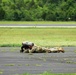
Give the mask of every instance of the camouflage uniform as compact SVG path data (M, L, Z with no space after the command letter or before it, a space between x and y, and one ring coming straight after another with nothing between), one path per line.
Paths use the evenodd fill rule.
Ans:
M48 48L37 46L33 46L31 50L28 52L33 53L50 53L50 50Z
M51 53L60 53L60 52L64 53L64 49L61 47L53 47L55 48L51 48L49 49Z
M48 48L37 46L33 46L31 50L30 49L30 53L57 53L61 52L64 53L64 49L61 47Z

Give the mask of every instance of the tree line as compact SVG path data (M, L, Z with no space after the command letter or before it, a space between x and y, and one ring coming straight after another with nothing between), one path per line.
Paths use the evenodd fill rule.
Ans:
M76 0L0 0L0 20L15 21L76 21Z

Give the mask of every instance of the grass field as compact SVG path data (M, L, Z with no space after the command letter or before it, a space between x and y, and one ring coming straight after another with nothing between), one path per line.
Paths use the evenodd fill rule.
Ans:
M43 74L31 74L25 73L27 74L21 74L24 75L76 75L76 73L69 73L71 74L67 73L58 74L60 73L57 74L55 73L44 72Z
M76 22L74 21L0 21L0 24L76 24Z
M0 46L21 46L21 43L24 41L31 41L35 43L40 46L49 46L47 47L52 46L50 47L55 46L76 46L76 28L0 28Z

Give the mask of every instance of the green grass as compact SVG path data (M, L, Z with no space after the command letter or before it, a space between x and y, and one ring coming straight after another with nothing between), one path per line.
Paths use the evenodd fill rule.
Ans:
M15 64L5 64L5 66L15 66Z
M76 22L74 21L0 21L0 24L76 24Z
M26 73L21 75L76 75L76 73L55 73L45 72L41 74L32 74Z
M52 46L76 46L76 28L2 28L4 27L0 28L0 46L21 46L21 43L24 41L31 41L35 43L40 46L49 46L47 47Z
M5 70L0 69L0 74L3 74L3 71Z

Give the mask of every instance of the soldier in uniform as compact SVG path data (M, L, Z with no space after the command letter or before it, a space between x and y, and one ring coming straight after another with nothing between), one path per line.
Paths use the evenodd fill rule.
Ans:
M36 45L35 46L33 42L32 42L24 41L26 42L22 42L22 46L20 52L31 53L60 53L60 52L64 53L64 49L61 47L48 48L42 47Z

